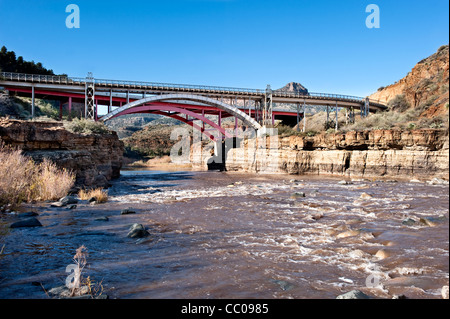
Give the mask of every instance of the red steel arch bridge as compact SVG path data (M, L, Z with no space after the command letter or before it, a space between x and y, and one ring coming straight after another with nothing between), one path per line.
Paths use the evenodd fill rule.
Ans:
M308 93L304 94L274 90L268 85L266 89L251 89L198 85L189 85L147 82L96 79L90 74L85 78L79 78L64 76L38 75L3 72L0 76L0 87L17 95L32 97L32 116L35 117L35 98L45 98L59 101L61 118L64 104L70 113L73 103L84 103L84 116L89 119L105 121L128 114L145 113L152 113L167 116L182 121L201 131L213 140L215 135L208 133L215 130L220 132L225 136L229 135L222 125L222 120L233 116L237 127L239 119L243 125L257 130L265 126L270 127L278 120L288 121L298 124L304 117L308 106L322 105L327 107L328 116L334 110L337 118L338 109L345 108L348 120L354 123L356 111L364 118L371 112L387 110L386 105L366 98L338 94L316 93ZM100 105L107 107L107 114L101 116L98 111Z

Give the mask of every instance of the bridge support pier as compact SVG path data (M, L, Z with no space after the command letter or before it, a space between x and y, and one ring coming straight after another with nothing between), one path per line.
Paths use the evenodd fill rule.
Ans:
M364 105L361 105L361 115L362 119L363 117L367 117L369 114L370 104L369 99L367 96L364 103Z
M68 120L71 120L72 103L72 97L69 97L68 104Z
M35 117L35 88L33 84L32 86L32 94L31 109L31 113L32 113L31 115L33 120Z
M336 100L335 113L335 130L337 131L339 127L338 122L338 103Z
M268 126L272 125L273 127L274 123L273 112L272 113L273 105L273 99L272 90L270 86L271 85L267 85L265 96L263 114L262 125Z
M91 72L89 72L87 78L86 76L85 93L85 118L87 119L94 120L95 118L95 84L93 76Z

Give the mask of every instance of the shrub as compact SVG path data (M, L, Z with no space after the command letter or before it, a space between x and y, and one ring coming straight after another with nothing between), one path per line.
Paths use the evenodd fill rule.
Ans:
M75 178L74 174L65 169L59 169L54 163L45 158L43 162L35 167L34 185L36 191L34 197L35 200L56 200L66 195L73 186Z
M63 169L58 169L55 164L48 160L44 160L41 164L37 164L29 158L22 155L21 151L9 148L1 144L0 147L0 207L5 208L7 204L14 209L23 202L29 202L33 200L55 200L62 197L67 194L74 184L75 177L73 173Z
M403 112L410 108L410 104L409 103L404 95L398 95L388 102L388 106L390 110L394 111Z
M111 133L111 132L105 124L101 122L96 122L91 120L83 119L74 119L73 121L69 122L64 122L64 127L69 131L74 133L91 134L106 134Z
M9 149L0 144L0 206L9 205L14 209L19 204L22 202L31 200L31 192L33 192L33 176L35 172L35 166L32 160L22 156L21 151Z

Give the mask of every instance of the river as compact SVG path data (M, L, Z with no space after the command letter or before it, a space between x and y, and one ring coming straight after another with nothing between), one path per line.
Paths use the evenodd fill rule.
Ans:
M411 181L354 180L344 183L339 179L329 177L249 174L224 172L158 171L124 171L109 190L109 202L92 206L82 201L75 209L49 207L49 203L26 204L24 211L36 211L43 227L10 229L6 226L19 218L11 214L2 216L3 232L0 243L4 248L0 260L0 298L48 298L45 291L64 284L68 275L65 271L78 247L84 245L89 253L85 274L102 285L104 294L112 298L211 298L287 298L291 299L334 298L339 294L358 289L375 298L391 298L395 295L404 295L410 298L441 298L441 288L449 282L449 185L432 185ZM141 239L127 238L128 230L133 223L143 224L151 235ZM121 215L121 210L131 207L137 214ZM105 215L109 220L97 220Z

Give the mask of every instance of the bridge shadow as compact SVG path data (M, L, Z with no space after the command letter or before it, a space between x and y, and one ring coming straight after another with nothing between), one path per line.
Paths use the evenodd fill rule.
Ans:
M232 149L240 147L241 143L244 139L242 138L235 137L226 139L220 143L220 145L218 148L218 154L213 156L207 160L208 171L226 171L226 163L228 152Z

